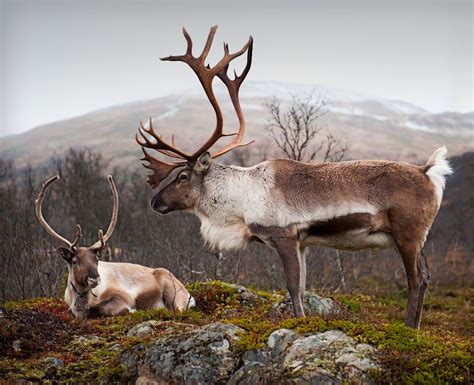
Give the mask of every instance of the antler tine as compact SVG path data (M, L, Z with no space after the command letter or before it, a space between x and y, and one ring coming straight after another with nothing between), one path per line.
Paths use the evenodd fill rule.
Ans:
M81 227L78 223L76 226L76 237L75 241L71 244L71 249L74 249L78 244L82 236L81 229Z
M105 247L106 243L105 239L104 241L104 236L103 231L104 230L100 229L98 231L98 239L99 237L98 245L97 249L103 249Z
M240 50L235 52L231 54L229 52L228 44L224 42L224 55L222 59L211 69L216 75L222 71L227 69L230 62L236 58L240 56L247 51L250 55L250 60L251 61L247 60L247 65L251 63L253 44L253 39L251 35L248 41ZM249 67L245 74L244 79L247 74L251 66L247 66ZM244 80L242 79L240 83ZM244 71L245 73L245 68Z
M118 193L112 177L111 175L108 175L108 180L110 187L112 191L114 201L112 214L110 222L108 228L104 237L92 245L89 249L95 249L102 248L101 244L108 241L112 235L116 225L118 217L119 199Z
M47 190L50 185L60 179L59 175L54 176L44 183L37 198L35 202L35 209L36 215L40 223L47 232L54 238L61 242L65 243L69 248L73 248L73 243L72 243L52 229L46 221L43 216L42 209L42 205L46 190Z
M142 121L140 119L138 130L144 142L139 140L138 136L136 136L136 141L143 147L144 147L156 150L166 155L177 158L185 159L189 159L191 156L182 151L176 147L172 144L166 143L154 130L151 117L150 116L149 121L148 128L145 128ZM149 135L155 139L156 144L149 140L145 133ZM171 156L170 153L176 154Z
M150 163L148 164L143 164L144 167L155 172L149 175L148 176L147 182L153 189L159 186L159 185L175 168L186 165L186 161L172 163L166 162L159 160L152 156L142 147L142 150L145 156L139 160Z
M192 41L190 36L184 27L183 32L188 44L186 54L178 56L169 56L160 59L164 61L180 61L189 65L198 78L214 110L216 117L216 126L212 135L199 149L188 157L187 160L195 161L199 156L205 152L222 136L223 122L223 116L216 97L215 96L212 87L212 82L214 77L217 73L219 69L205 65L205 61L212 45L215 34L217 30L217 26L213 26L210 30L202 52L197 58L192 55Z
M205 59L206 59L208 55L213 42L214 37L218 27L217 28L217 25L211 28L209 34L202 52L199 57L198 57L201 64L202 65L204 65Z
M206 59L209 53L215 34L217 30L217 26L210 27L211 28L202 52L198 57L194 57L192 54L193 43L191 37L187 31L183 26L182 31L187 43L186 53L183 55L172 55L165 57L160 58L160 60L165 61L179 61L186 62L195 72L199 66L204 66L205 59Z
M227 61L227 62L217 74L217 75L227 87L231 100L239 120L239 132L230 135L236 135L233 141L221 149L213 153L211 157L215 158L221 156L235 148L249 145L255 141L253 141L243 144L241 144L245 131L245 120L241 108L238 94L241 85L245 79L251 67L253 50L253 39L251 35L249 40L245 46L234 54L229 54L229 48L227 43L224 43L224 47L225 57L237 57L243 54L247 49L247 59L246 66L239 77L234 69L234 78L232 81L227 75L229 64L232 59Z
M182 31L184 36L187 42L187 46L186 55L188 55L192 56L192 52L193 44L192 40L189 34L183 26Z

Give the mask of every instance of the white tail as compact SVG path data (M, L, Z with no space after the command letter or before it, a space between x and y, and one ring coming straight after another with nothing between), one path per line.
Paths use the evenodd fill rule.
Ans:
M446 181L446 176L452 174L452 169L449 163L446 158L447 152L446 146L443 146L434 151L425 166L426 173L435 187L438 200L438 207L440 206L442 199Z

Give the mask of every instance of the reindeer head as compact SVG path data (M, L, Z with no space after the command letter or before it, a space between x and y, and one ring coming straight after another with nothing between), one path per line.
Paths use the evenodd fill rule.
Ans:
M72 243L60 235L48 225L43 216L42 211L42 204L47 188L53 183L59 179L59 176L55 176L49 179L42 187L35 204L37 218L46 231L54 238L67 245L58 249L61 256L67 263L71 281L83 290L88 290L97 286L100 282L100 276L98 270L98 264L102 251L106 248L106 243L113 233L117 221L118 213L118 194L112 178L109 174L108 179L114 198L114 204L112 216L109 226L105 235L102 230L98 230L99 240L89 247L78 247L81 237L81 227L78 223L76 226L76 238Z
M241 50L230 54L228 45L224 43L224 56L214 67L204 64L211 47L218 26L211 27L211 29L202 52L197 58L192 55L192 39L183 27L183 33L187 43L187 49L185 54L180 56L170 56L160 59L164 61L180 61L188 64L197 76L212 106L216 116L216 126L212 135L196 152L189 154L175 147L174 135L170 144L166 142L154 130L151 118L146 128L141 121L139 127L140 140L137 134L136 141L141 146L145 156L141 159L149 163L145 167L153 171L147 181L153 189L157 188L163 180L167 178L174 169L181 167L183 168L171 182L160 189L151 202L153 209L163 214L171 211L189 209L193 209L202 190L202 183L213 159L223 155L235 148L247 145L251 143L241 144L245 130L245 122L238 95L240 87L251 67L253 43L252 36ZM238 132L229 134L223 133L223 116L212 87L212 83L216 75L226 86L234 108L238 118L240 127ZM241 75L237 75L234 70L234 80L230 79L227 74L229 63L234 59L240 56L247 51L247 63ZM231 142L219 150L212 152L207 152L219 139L228 136L236 136ZM164 155L179 160L174 162L166 162L153 157L144 148L152 149Z

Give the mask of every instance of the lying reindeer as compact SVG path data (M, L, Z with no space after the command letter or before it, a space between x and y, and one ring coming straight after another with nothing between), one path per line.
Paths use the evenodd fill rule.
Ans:
M99 240L90 247L79 247L81 236L81 228L79 223L76 228L76 239L72 243L54 231L43 218L42 209L42 204L47 188L54 182L58 180L60 176L54 176L44 184L35 203L37 218L46 231L54 238L67 245L58 249L61 255L68 265L68 280L64 298L75 318L83 319L89 317L121 315L136 309L165 308L172 310L181 310L194 306L195 302L181 282L168 270L161 268L154 269L132 263L116 263L100 261L101 254L113 232L117 221L119 200L117 191L111 176L107 176L114 198L114 205L111 221L105 235L99 229Z

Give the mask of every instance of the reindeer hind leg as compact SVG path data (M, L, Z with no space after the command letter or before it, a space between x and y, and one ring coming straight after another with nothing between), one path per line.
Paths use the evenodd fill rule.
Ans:
M304 302L304 296L306 288L306 274L307 276L306 267L306 254L307 248L300 246L300 251L299 249L300 255L300 295L303 302Z
M419 297L421 282L421 273L419 269L419 249L411 243L406 244L395 240L399 252L406 272L408 288L408 303L405 320L405 325L416 329L417 326L416 321L419 304Z
M420 328L423 305L425 292L431 278L431 274L429 270L428 265L427 259L422 248L420 255L418 259L418 267L421 273L421 283L419 288L417 308L415 322L415 327Z

